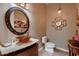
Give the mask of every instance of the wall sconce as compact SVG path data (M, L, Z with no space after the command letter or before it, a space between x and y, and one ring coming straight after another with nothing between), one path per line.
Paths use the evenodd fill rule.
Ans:
M30 4L28 3L18 3L18 5L28 10L30 6Z
M62 11L61 10L60 4L58 4L58 10L57 11L59 15Z
M26 2L26 9L29 9L30 8L30 4L27 4Z

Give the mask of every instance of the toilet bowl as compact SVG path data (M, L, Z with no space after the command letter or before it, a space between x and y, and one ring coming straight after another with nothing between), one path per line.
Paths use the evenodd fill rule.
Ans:
M54 52L55 44L52 42L47 42L47 36L43 36L42 38L42 42L44 45L45 52L46 51L52 53Z
M51 42L47 42L46 44L45 42L45 51L52 53L54 53L55 44Z

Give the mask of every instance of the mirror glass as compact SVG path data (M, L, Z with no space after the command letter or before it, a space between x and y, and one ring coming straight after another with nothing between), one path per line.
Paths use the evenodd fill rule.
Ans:
M10 19L11 25L14 29L15 31L20 32L25 32L27 27L28 27L27 19L24 14L20 11L16 11L18 10L14 11L13 11L10 16Z

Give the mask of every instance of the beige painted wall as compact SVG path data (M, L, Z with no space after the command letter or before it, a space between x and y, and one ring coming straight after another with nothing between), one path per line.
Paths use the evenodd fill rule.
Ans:
M28 10L29 14L30 22L30 29L29 30L30 34L32 37L40 39L40 45L41 43L41 37L45 35L46 35L46 10L45 12L46 9L45 4L30 4L30 10Z
M5 24L5 17L4 19L5 15L5 12L11 7L13 6L10 4L0 4L0 42L8 42L8 32L7 28ZM9 40L10 40L10 39L9 38Z
M76 10L75 5L76 4L61 4L62 11L61 15L63 19L64 17L67 21L67 26L65 27L60 31L55 30L51 25L51 21L54 20L55 17L58 16L57 12L58 4L47 4L47 19L46 17L47 21L47 33L46 33L48 37L49 41L50 41L56 44L56 46L60 48L67 49L67 40L72 37L75 33L76 28L75 24L76 26L76 20L75 22L76 18L76 13L75 8Z
M45 35L46 31L46 19L45 15L46 17L45 5L43 4L30 4L30 12L29 10L30 16L30 23L31 21L30 25L31 23L30 28L30 33L32 37L39 38L39 39L43 36Z

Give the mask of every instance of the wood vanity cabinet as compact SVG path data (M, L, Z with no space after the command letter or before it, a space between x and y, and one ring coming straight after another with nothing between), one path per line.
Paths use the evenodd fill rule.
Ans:
M36 43L30 46L17 51L4 55L5 56L38 56L38 44Z

